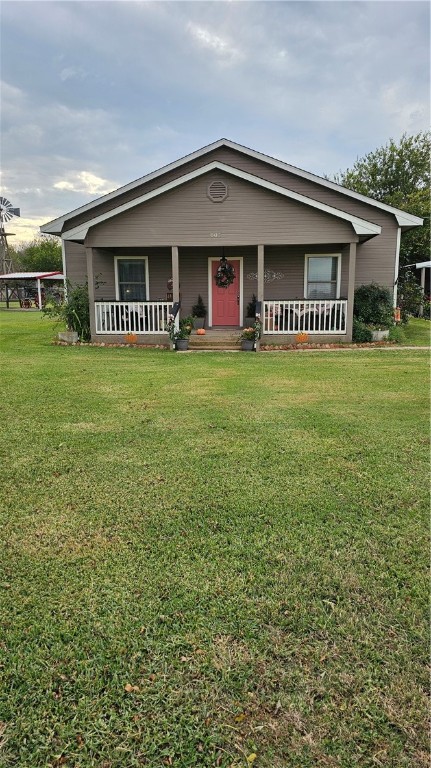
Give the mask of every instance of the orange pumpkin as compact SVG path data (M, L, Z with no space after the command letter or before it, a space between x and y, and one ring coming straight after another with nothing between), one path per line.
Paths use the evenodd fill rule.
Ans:
M129 333L125 335L125 340L127 344L133 344L137 343L137 334L133 333Z
M297 343L307 343L309 339L308 333L302 332L301 332L296 335L295 339Z
M205 335L206 332L205 329L201 328L199 329L197 329L196 332L197 335Z

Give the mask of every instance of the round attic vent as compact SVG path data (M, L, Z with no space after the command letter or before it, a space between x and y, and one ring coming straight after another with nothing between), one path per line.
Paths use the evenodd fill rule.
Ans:
M214 202L221 202L225 200L229 191L225 182L220 180L215 180L208 186L207 193L209 198Z

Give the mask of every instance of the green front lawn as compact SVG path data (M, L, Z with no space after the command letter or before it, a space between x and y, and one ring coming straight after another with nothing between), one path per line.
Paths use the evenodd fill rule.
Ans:
M421 318L411 318L406 326L403 326L404 340L402 344L418 346L430 346L430 336L431 324L429 320Z
M1 766L95 768L250 766L261 768L362 767L413 768L428 765L427 711L428 415L428 355L421 351L382 350L319 354L206 353L182 355L160 350L51 346L51 326L36 313L0 312L2 343L2 541L0 587Z

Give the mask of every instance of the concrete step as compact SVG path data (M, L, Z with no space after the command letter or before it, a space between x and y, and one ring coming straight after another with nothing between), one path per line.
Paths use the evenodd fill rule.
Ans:
M240 333L240 329L217 329L215 330L207 330L205 335L198 335L194 333L189 337L189 349L193 351L237 351L241 349L239 337Z
M192 333L189 338L195 340L199 342L207 340L238 340L241 332L232 333L226 332L222 333L218 332L208 332L204 335L197 335Z
M217 342L209 342L200 344L196 344L190 341L189 342L189 349L197 349L195 350L204 349L228 349L226 348L235 349L240 349L241 347L240 343L230 342L232 341L221 342L223 341Z
M241 351L241 347L237 347L224 345L219 347L189 347L189 352L197 353L204 352L237 352Z

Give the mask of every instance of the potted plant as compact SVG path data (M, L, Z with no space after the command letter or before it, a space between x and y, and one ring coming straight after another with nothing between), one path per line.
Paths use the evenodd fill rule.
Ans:
M256 343L259 339L261 334L261 324L259 320L256 320L253 324L243 329L240 336L241 343L241 347L243 351L252 351L255 349Z
M370 324L367 326L371 332L372 341L381 341L389 339L389 325L382 323L378 324Z
M173 316L171 316L166 327L171 341L174 345L177 351L184 351L188 350L189 337L193 326L193 318L189 316L180 320L178 330L175 326L175 320Z
M256 308L257 298L255 294L253 294L250 302L248 303L246 311L245 325L248 327L252 326L254 324L256 317Z
M194 329L200 329L204 327L205 323L205 319L207 312L206 307L200 294L199 295L196 304L192 308L193 323Z

